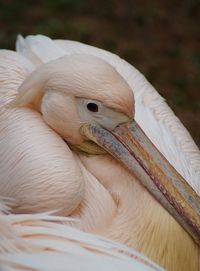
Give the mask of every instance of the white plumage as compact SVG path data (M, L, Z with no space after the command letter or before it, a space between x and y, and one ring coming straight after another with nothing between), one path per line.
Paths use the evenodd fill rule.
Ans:
M43 63L56 59L65 55L80 54L87 54L96 56L111 64L126 81L133 91L135 100L135 119L158 149L170 162L182 176L186 179L196 192L200 193L200 186L199 182L200 174L200 152L187 131L181 123L175 116L164 100L147 81L142 74L129 64L117 56L109 52L73 41L56 40L54 41L42 35L23 37L19 36L16 45L17 49L17 53L5 50L0 50L0 87L1 95L0 106L3 106L11 101L16 94L16 90L30 73ZM20 215L9 214L9 208L7 208L2 199L0 222L0 229L4 234L0 236L0 267L4 270L35 270L39 271L62 270L97 270L163 270L158 266L148 259L137 252L123 245L108 240L101 237L83 232L64 224L73 224L72 218L53 216L52 213L47 213L30 215L26 214ZM0 170L2 175L12 170L12 160L9 160L6 167ZM8 154L5 153L0 159L4 162ZM5 144L1 137L0 148ZM4 129L3 122L0 124L1 132ZM6 114L3 107L1 114ZM20 135L21 131L17 131L16 134Z
M135 103L135 119L155 145L177 170L199 194L200 188L199 180L200 176L200 153L198 148L188 132L159 94L138 70L128 63L120 58L116 55L104 50L80 43L75 41L61 40L57 40L53 41L47 37L40 35L36 36L29 36L24 39L20 36L19 37L16 44L17 51L37 65L40 63L44 63L62 56L64 55L79 54L90 54L101 58L114 66L134 91Z
M130 270L135 271L139 270L144 271L162 271L163 269L139 253L119 243L113 242L96 235L88 234L65 225L68 222L73 219L55 216L49 214L19 215L5 215L5 211L9 211L3 203L1 204L0 229L1 233L0 240L0 270L4 271L29 270L39 271L70 270L106 270Z

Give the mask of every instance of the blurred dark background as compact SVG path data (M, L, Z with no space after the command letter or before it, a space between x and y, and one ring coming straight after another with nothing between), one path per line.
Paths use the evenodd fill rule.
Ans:
M88 0L84 1L78 0L0 0L0 48L14 49L16 36L19 32L23 35L34 34L45 34L52 38L69 39L75 40L106 49L119 55L140 70L155 87L160 94L165 97L168 103L191 133L197 144L200 146L200 0L177 0L173 1L165 0L162 1L158 0L147 1L141 0L107 0Z

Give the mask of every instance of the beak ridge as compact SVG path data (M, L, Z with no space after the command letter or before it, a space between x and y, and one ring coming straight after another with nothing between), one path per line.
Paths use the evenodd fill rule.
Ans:
M82 131L86 137L102 147L113 156L122 162L142 183L149 191L163 206L182 226L193 238L200 245L200 199L196 192L194 191L186 181L173 167L157 149L148 138L136 122L134 120L129 123L119 125L111 132L110 132L95 124L84 125Z

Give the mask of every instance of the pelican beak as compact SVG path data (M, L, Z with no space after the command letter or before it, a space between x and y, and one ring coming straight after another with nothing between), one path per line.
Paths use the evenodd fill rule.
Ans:
M85 124L82 128L82 133L88 138L103 148L113 156L124 164L125 167L136 176L149 191L163 206L182 226L192 237L200 245L200 198L196 193L189 185L186 181L165 158L151 142L137 123L133 120L131 122L117 126L113 131L108 131L101 127L95 124Z

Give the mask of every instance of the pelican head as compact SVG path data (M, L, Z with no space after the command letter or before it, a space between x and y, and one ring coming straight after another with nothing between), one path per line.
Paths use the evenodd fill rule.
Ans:
M12 102L13 106L28 106L40 112L44 121L64 139L73 148L78 151L82 151L92 154L100 154L108 152L123 163L132 173L138 177L141 181L157 199L181 224L194 238L198 243L200 234L199 207L199 200L196 194L149 140L141 129L134 120L134 99L133 92L129 86L119 73L110 65L106 62L96 57L89 55L76 54L76 55L65 56L42 65L27 78L21 86L16 99Z
M104 61L96 57L89 55L79 55L77 54L63 57L43 65L29 76L19 89L19 94L14 103L19 106L32 105L40 111L46 123L54 129L57 133L69 143L76 145L82 144L85 140L79 130L84 123L97 123L108 130L112 130L120 123L126 122L134 117L134 103L132 90L125 81L113 67Z

